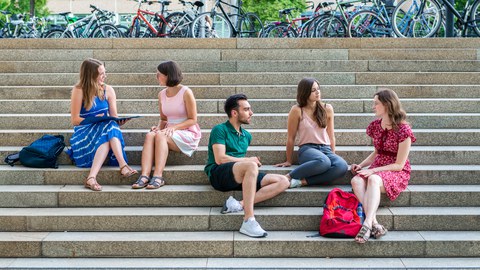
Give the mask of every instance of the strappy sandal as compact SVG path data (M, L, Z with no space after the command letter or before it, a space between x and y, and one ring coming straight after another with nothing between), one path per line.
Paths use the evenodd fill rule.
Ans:
M121 176L127 178L125 177L129 177L138 173L139 172L133 169L127 164L123 166L120 169L120 174ZM122 173L122 172L124 168L127 168L128 169L127 173Z
M144 175L140 175L140 176L137 180L132 186L132 189L141 189L146 187L149 183L150 179L149 177ZM145 179L146 179L146 181L142 180Z
M157 189L164 185L165 185L165 181L163 177L153 176L150 180L146 188L149 189Z
M84 184L85 188L87 188L94 191L100 191L102 190L102 186L98 184L97 180L96 182L96 177L95 177L92 176L85 179ZM88 181L91 179L93 179L94 182L89 184Z
M363 224L360 230L357 234L355 238L355 242L360 243L358 244L363 244L367 242L370 237L371 233L371 228ZM367 237L367 234L370 230L370 233Z
M378 223L376 223L372 225L372 235L375 239L379 239L387 233L388 231L384 226Z

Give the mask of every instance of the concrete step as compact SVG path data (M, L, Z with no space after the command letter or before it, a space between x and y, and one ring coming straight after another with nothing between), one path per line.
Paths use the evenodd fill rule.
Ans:
M340 48L371 49L409 49L416 50L421 48L442 49L480 48L479 40L472 38L468 39L462 38L445 39L441 38L419 39L381 39L373 38L351 39L337 39L333 38L319 39L284 39L280 42L276 39L267 38L255 39L234 38L224 39L135 39L115 38L113 39L27 39L20 42L16 40L3 40L0 44L0 48L13 50L24 49L76 49L80 48L89 49L156 49L161 48L190 49L209 49L213 48L226 49L251 49L255 48L270 49L336 49Z
M220 232L215 232L60 232L42 232L14 233L10 232L0 233L0 257L84 258L93 257L130 257L175 258L194 257L198 258L207 257L268 257L272 258L283 257L310 257L314 258L323 257L362 257L366 258L387 257L480 257L479 241L480 237L480 232L453 231L398 231L390 232L380 240L370 240L365 246L356 244L352 239L346 239L308 238L316 231L270 231L267 238L256 239L245 236L237 232Z
M407 119L414 129L467 129L478 128L480 125L480 113L409 113ZM0 114L0 130L9 130L16 129L21 130L44 129L68 129L72 128L70 121L70 114L65 113L63 114ZM255 113L250 124L246 129L286 129L288 112L284 113ZM367 113L335 113L335 127L338 129L365 129L371 121L375 119L373 114ZM158 113L148 114L121 114L119 116L139 115L143 117L134 119L125 124L122 128L127 129L145 129L157 124L159 118ZM199 113L197 119L201 128L206 129L214 128L214 126L227 120L225 113L211 114Z
M237 72L233 73L184 73L184 77L183 84L188 85L195 84L204 85L290 85L299 81L305 77L315 77L324 84L343 85L372 85L395 84L420 85L430 85L435 84L439 85L450 84L463 85L480 84L480 77L478 72L290 72L286 73L276 72L266 72L262 73L254 72ZM78 74L74 73L60 73L56 74L48 73L0 73L0 79L5 86L25 85L38 86L63 85L73 85L78 79ZM153 73L109 73L106 82L112 85L153 85L157 84L155 74Z
M480 145L480 129L413 129L417 140L415 146L441 146L445 145L454 146L476 146ZM26 146L35 140L46 134L64 135L67 145L73 132L72 128L67 130L0 130L0 146ZM252 146L283 146L286 142L287 131L284 129L251 129L249 131L254 139L251 143ZM372 145L372 139L366 135L365 129L335 129L336 146L352 146L361 145L363 146ZM138 146L143 145L145 136L148 131L147 129L124 129L122 133L127 146ZM203 129L200 144L202 146L207 146L210 134L210 129Z
M475 60L373 60L367 58L364 60L252 60L212 61L208 59L205 61L177 61L183 72L270 72L274 71L283 72L365 72L369 71L386 72L415 72L419 71L428 72L476 72L480 71L480 61ZM0 61L0 73L73 73L78 72L82 61L66 61L62 60L50 61ZM117 60L105 61L105 63L108 68L108 72L119 73L148 73L155 69L160 61L142 60L133 60L127 61Z
M480 98L464 98L462 99L402 99L402 105L408 113L480 113ZM48 113L64 113L70 111L70 99L25 100L17 100L8 99L4 100L0 100L0 114L10 114L15 113L19 114ZM372 112L373 99L330 99L326 98L322 101L333 105L335 113L367 113ZM250 99L249 102L255 113L282 113L289 112L292 106L296 104L296 99ZM158 99L117 99L117 107L119 112L144 114L158 111ZM198 113L224 113L224 105L225 99L196 99Z
M287 270L324 269L340 269L344 270L357 269L361 267L378 268L387 270L412 269L480 269L480 258L476 257L466 258L434 258L430 257L420 258L364 258L361 256L357 258L247 258L242 258L238 257L232 258L18 258L14 259L0 258L0 266L4 269L69 269L89 269L101 267L113 270L140 269L170 269L173 267L178 270L189 269L227 269L231 270L250 269L283 269Z
M381 85L377 86L371 85L327 85L321 84L322 97L331 99L360 98L371 99L379 87L387 87L394 90L402 100L405 98L480 98L480 85ZM197 99L225 99L229 96L236 93L245 93L251 99L269 99L273 97L283 99L296 99L296 85L189 85ZM70 99L71 91L72 88L71 84L64 86L0 86L0 99L32 99L36 100L55 99ZM162 87L155 85L113 85L118 99L156 99Z
M243 212L226 215L220 213L222 207L136 207L104 208L0 208L0 231L7 232L116 232L129 232L148 231L152 232L211 231L228 231L239 230L243 219ZM388 208L380 208L377 214L378 221L390 231L415 231L419 230L440 231L477 231L480 220L480 207L390 207ZM315 207L259 207L255 209L255 217L266 231L311 231L318 230L323 209L320 205Z
M210 185L173 185L169 184L157 190L136 190L126 185L104 185L102 192L95 192L87 189L80 185L2 185L0 200L0 207L9 208L17 208L32 207L36 208L53 207L164 207L204 207L208 206L221 207L230 194L240 199L242 191L222 192L215 191ZM383 193L380 206L410 207L414 206L425 207L480 207L480 186L476 185L409 185L393 203ZM301 207L322 206L328 193L335 186L322 186L320 187L305 187L289 190L270 200L260 203L259 206L291 207ZM337 185L342 189L351 190L350 185ZM77 182L82 182L84 178L79 178ZM103 184L102 179L98 178L99 183Z
M88 176L89 168L79 168L72 165L62 165L57 169L45 169L29 168L18 164L13 167L6 165L0 165L0 186L7 185L77 185ZM478 184L478 178L480 174L480 165L418 165L414 164L412 167L411 178L408 184L415 185L474 185ZM169 184L182 185L210 185L209 181L204 171L204 165L170 165L166 167L163 175ZM101 183L107 185L128 185L137 178L135 177L127 179L120 176L118 171L118 167L112 167L104 166L97 176ZM266 173L285 174L297 166L295 165L289 168L275 167L272 165L264 165L259 169ZM335 181L334 184L345 185L349 185L352 176L348 171L345 177ZM141 167L138 165L131 166L141 172Z
M0 49L0 61L81 61L87 58L95 58L104 61L161 61L169 59L177 61L224 61L247 60L477 60L478 47L476 48L458 48L454 49L444 48L422 48L366 49L344 48L313 49L293 48L286 50L282 48L244 48L240 49L220 48L201 48L189 49L165 48L161 50L146 48L140 50L128 48L90 49L46 49L42 48L36 49Z
M412 146L409 156L411 164L424 165L436 164L441 165L477 165L480 158L480 146ZM285 161L285 146L252 146L249 147L247 156L257 156L261 158L262 164L267 165L277 164ZM170 153L167 162L168 165L204 165L208 158L207 146L200 146L190 159L183 154L174 152ZM336 153L344 158L348 164L362 161L375 149L371 146L337 146ZM139 165L141 162L141 156L142 146L126 146L125 149L129 163L133 165ZM0 147L0 156L4 156L20 151L22 147ZM61 153L58 159L59 164L65 165L72 164L72 162L66 153ZM295 147L293 161L295 165L297 161L297 147ZM6 164L2 159L0 164Z

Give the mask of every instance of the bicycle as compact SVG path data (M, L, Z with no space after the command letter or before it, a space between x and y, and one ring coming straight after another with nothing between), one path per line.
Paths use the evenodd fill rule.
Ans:
M168 1L162 1L134 0L138 3L137 14L133 17L129 32L129 37L139 38L152 37L163 37L168 34L164 34L165 30L164 29L168 23L164 15L167 11L167 7L172 2ZM161 5L161 12L155 12L144 9L142 9L142 4L147 3L150 5L157 3Z
M181 12L175 12L169 15L166 19L166 23L162 29L162 33L167 37L175 38L178 37L189 37L190 33L190 28L193 21L199 13L199 9L204 5L201 1L189 2L190 1L178 0L186 8Z
M391 15L394 8L393 6L388 6L382 1L377 0L373 0L373 5L367 10L362 10L358 12L351 17L347 28L349 37L389 37L393 36L393 32L391 20Z
M255 13L245 12L242 7L242 1L238 0L238 6L233 5L220 0L216 0L215 4L210 12L203 13L196 17L192 23L191 32L191 36L195 38L218 38L241 37L248 37L253 38L259 36L263 29L263 25L259 17ZM226 13L224 5L236 10L236 13L230 14Z
M66 27L62 28L56 27L49 31L45 36L47 38L113 38L123 37L123 36L116 26L111 23L104 22L114 16L114 14L108 11L100 9L93 5L89 5L93 13L81 19L74 18L69 12L60 13L68 23Z
M480 36L480 0L475 0L472 4L471 0L467 0L461 15L451 3L445 0L403 0L398 4L393 13L392 18L392 26L395 33L398 37L431 37L435 35L445 20L444 15L444 11L449 10L457 18L455 23L457 33L464 37L468 35L468 30L472 27L477 36Z
M312 34L313 37L347 37L347 26L350 19L361 6L355 6L352 4L355 3L362 2L362 0L351 0L341 1L335 0L336 8L330 12L326 12L326 13L322 15L317 17L314 27L313 26L314 31ZM350 11L347 8L354 7L354 10Z
M297 10L297 8L289 8L287 9L279 10L279 17L281 18L285 17L285 21L274 22L266 26L264 31L261 36L263 37L292 38L298 37L302 31L303 22L309 20L309 17L303 17L295 18L291 20L289 16L292 15L292 11Z
M10 17L11 13L7 11L0 11L5 17L5 22L1 21L2 27L0 30L0 38L37 38L41 37L41 32L36 29L38 28L43 29L42 23L45 22L45 18L32 17L27 21L25 21L25 14L14 14Z

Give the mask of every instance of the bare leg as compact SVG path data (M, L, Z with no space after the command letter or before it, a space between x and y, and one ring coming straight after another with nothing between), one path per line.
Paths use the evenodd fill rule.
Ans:
M94 185L96 181L96 177L102 166L107 156L110 149L110 146L108 142L103 143L105 144L100 145L95 153L93 163L92 165L87 179L88 179L87 183L91 185Z
M245 222L249 218L254 216L254 203L256 191L256 185L258 173L258 167L255 162L247 161L243 161L241 162L236 162L233 167L233 172L236 182L242 184L243 203L244 213L244 218Z
M165 167L169 152L171 150L179 152L180 150L176 145L171 138L167 137L163 132L157 132L155 135L155 167L153 175L156 176L162 177L163 173Z
M254 203L258 203L267 200L276 196L286 190L289 186L289 182L285 176L276 174L268 174L264 176L261 182L262 187L255 193Z
M385 189L384 188L382 179L377 175L371 175L368 179L367 187L364 199L364 210L366 217L364 224L371 228L373 223L376 221L376 213L378 209L380 202L380 196L382 192L385 193Z
M127 165L123 155L121 143L118 138L112 138L109 142L111 148L119 164L120 168L121 168L125 165Z
M360 202L360 203L364 204L364 200L366 189L366 180L359 176L356 176L351 179L352 190L353 188L354 193Z
M155 138L155 132L148 132L145 137L145 140L143 146L141 162L141 175L149 176L151 172L153 163L155 142L154 140Z

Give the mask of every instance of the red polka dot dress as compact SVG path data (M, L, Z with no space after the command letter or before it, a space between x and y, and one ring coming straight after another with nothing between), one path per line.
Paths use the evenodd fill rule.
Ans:
M392 129L382 129L381 124L381 119L377 119L370 123L366 131L367 135L373 139L374 146L377 151L374 161L370 166L370 169L387 165L393 164L396 160L399 144L410 137L413 144L416 140L409 124L401 124L398 130ZM411 168L409 160L407 159L403 168L401 171L383 171L375 173L377 175L381 177L388 197L391 201L395 200L403 190L405 190L408 184L410 177Z

